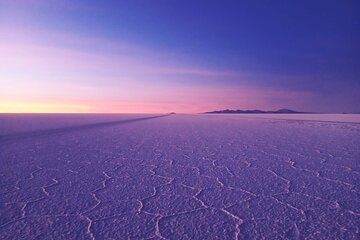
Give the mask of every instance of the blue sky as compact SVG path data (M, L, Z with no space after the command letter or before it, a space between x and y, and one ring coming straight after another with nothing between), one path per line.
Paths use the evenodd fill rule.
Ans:
M1 111L46 111L93 112L160 112L165 111L198 112L224 108L263 109L292 108L303 111L336 112L360 112L360 3L356 1L153 1L57 1L34 0L9 1L0 2L0 28L2 33L0 45L5 53L1 58L0 77L2 102Z

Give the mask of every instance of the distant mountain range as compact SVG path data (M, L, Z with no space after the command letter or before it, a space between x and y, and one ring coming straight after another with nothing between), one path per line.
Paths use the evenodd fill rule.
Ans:
M205 114L295 114L308 113L306 112L300 112L288 109L280 109L276 111L272 111L254 110L231 110L227 109L225 110L220 110L209 112L205 112Z

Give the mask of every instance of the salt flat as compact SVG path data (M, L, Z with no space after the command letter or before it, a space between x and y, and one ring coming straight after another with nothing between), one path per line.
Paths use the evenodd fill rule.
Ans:
M208 115L176 115L155 116L151 115L88 115L77 116L69 115L58 117L42 115L0 115L0 216L0 239L273 239L358 239L360 222L360 121L352 119L344 123L343 116L312 117L297 119L276 119L268 116Z
M302 121L324 122L343 123L360 123L360 114L212 114L210 115L228 118L232 118L236 119L238 118L261 119L270 119Z

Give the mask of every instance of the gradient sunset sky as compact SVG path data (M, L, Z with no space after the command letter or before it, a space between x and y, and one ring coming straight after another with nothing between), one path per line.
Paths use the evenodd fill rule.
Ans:
M255 109L272 110L287 108L303 111L328 112L360 112L360 0L266 1L204 1L148 0L110 1L0 0L0 112L123 112L136 113L187 112L192 113L223 109Z

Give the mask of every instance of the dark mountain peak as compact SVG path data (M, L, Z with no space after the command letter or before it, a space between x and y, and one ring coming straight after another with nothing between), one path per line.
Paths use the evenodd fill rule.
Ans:
M298 112L293 110L287 109L280 109L274 112L275 113L300 113Z
M223 110L218 110L210 112L205 112L205 114L225 114L229 113L234 114L293 114L306 113L304 112L298 112L293 110L287 109L280 109L276 111L265 111L256 109L254 110L234 110L227 109Z

